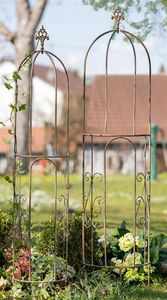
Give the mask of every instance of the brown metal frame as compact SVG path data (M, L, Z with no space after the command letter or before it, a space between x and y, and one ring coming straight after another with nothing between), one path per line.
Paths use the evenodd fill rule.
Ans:
M31 58L30 71L30 84L28 112L29 116L29 146L28 153L18 153L17 146L17 128L20 124L17 124L17 108L19 104L19 96L18 91L19 87L18 80L16 80L15 87L15 102L16 110L14 118L14 156L13 179L13 201L14 205L18 206L18 211L15 212L14 219L13 260L13 266L15 266L16 261L16 257L18 257L20 251L17 246L17 239L20 238L21 245L23 236L21 223L26 219L28 224L27 229L27 248L29 255L29 270L28 279L18 279L13 278L13 280L29 283L37 283L42 282L42 283L63 281L67 278L57 279L56 270L56 259L57 237L56 221L58 217L57 212L57 207L58 201L63 202L63 206L62 213L64 221L64 226L63 247L62 252L63 256L66 261L66 269L67 271L68 255L68 219L69 197L69 79L67 70L61 59L54 54L44 49L44 42L49 39L49 37L43 26L36 35L36 39L40 45L40 49L35 51L26 57L20 64L17 71L19 73L25 65ZM32 278L31 241L31 232L32 222L31 218L32 202L32 182L33 184L32 170L33 166L40 160L45 160L51 163L54 169L54 251L53 255L54 275L53 280L45 281L39 281L41 280L33 281ZM54 147L54 155L33 155L32 152L32 83L34 67L37 57L43 55L47 56L49 59L53 68L54 74L55 93L54 100L55 109L54 126L55 130L54 135L55 140ZM66 150L64 154L58 154L57 139L57 130L58 126L57 121L57 68L55 64L55 61L60 64L64 71L66 79L67 93L67 106L66 129L67 139L66 146ZM17 178L19 178L20 192L21 190L21 171L17 164L18 159L28 159L29 177L29 195L28 199L17 191ZM65 172L64 195L58 195L58 185L56 159L62 159L65 164ZM26 201L28 202L28 212L26 215L22 213L21 208L22 204Z
M83 142L83 170L82 174L83 204L83 215L82 238L82 248L83 264L94 267L116 268L107 264L107 239L106 241L107 234L106 230L107 220L107 187L106 182L107 178L106 169L106 152L109 145L116 140L125 140L131 145L134 152L134 222L133 220L134 228L134 243L136 238L136 232L137 228L142 228L144 232L144 238L145 242L144 251L144 265L148 265L148 285L150 282L150 205L151 183L150 179L151 165L151 62L149 53L143 42L135 35L125 30L119 29L120 21L125 18L119 8L114 13L113 19L115 19L115 29L100 34L91 44L86 53L84 64L83 94L84 108ZM131 134L119 135L114 135L107 130L108 120L107 110L108 104L108 63L110 46L111 42L116 34L122 34L129 42L132 48L134 63L134 85L133 108L133 129ZM86 110L86 88L87 66L87 60L92 48L96 43L99 40L104 36L109 36L105 58L105 86L104 109L104 128L103 133L94 133L86 130L87 111ZM149 92L148 98L149 110L148 133L144 134L142 133L136 134L136 106L137 102L136 89L137 85L136 78L137 57L135 47L133 40L135 40L144 48L148 61L148 70ZM94 253L93 245L94 219L94 203L99 200L103 208L103 219L104 227L103 225L104 239L104 262L103 266L95 266L93 257ZM94 144L102 138L103 140L104 138L108 139L104 147L104 170L100 173L94 173L94 159L93 155ZM143 138L144 144L144 173L137 173L136 150L136 145L134 141L135 137ZM91 240L90 261L88 261L86 257L85 238L85 221L88 214L91 222L91 234L90 238ZM85 144L89 137L91 152L90 172L85 171ZM95 180L104 183L104 196L95 196ZM143 182L142 192L137 196L137 182ZM144 205L143 215L138 222L138 213L141 204ZM134 256L134 264L132 268L138 267L135 262L135 255ZM146 164L147 156L148 155L149 164L147 168ZM88 202L90 206L89 212L87 213L87 206ZM86 183L89 184L88 192L86 192ZM135 246L133 252L135 254ZM121 267L119 267L121 274Z

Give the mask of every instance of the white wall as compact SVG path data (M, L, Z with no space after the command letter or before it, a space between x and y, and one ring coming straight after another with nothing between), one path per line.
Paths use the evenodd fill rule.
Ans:
M4 62L0 64L0 121L1 121L5 122L10 116L10 111L9 104L13 102L14 96L14 89L9 90L4 86L4 82L5 82L3 77L4 75L9 76L11 77L13 72L15 69L15 67L13 63L9 62Z
M48 84L37 77L33 77L33 125L38 127L42 127L44 122L49 122L54 123L54 103L55 91L54 87ZM8 76L8 75L12 76L12 72L16 69L15 65L11 62L4 62L0 64L0 121L4 122L8 119L10 115L10 111L9 104L14 102L14 89L10 90L6 89L4 85L4 81L3 77L4 75ZM58 90L57 93L58 120L58 125L60 125L62 117L63 95L62 91Z

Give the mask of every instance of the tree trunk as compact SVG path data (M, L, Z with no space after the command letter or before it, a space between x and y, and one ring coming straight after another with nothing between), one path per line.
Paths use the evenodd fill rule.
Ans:
M25 70L21 71L20 75L21 77L21 81L17 83L19 83L18 98L19 104L22 103L26 103L26 107L25 111L17 112L17 132L16 132L18 139L17 148L17 152L20 154L28 154L29 148L29 108L30 84L31 86L30 77L30 69L29 67ZM16 64L17 68L18 68L20 64L25 57L25 55L32 53L34 49L32 36L24 38L22 38L20 44L20 37L17 44L17 40L15 44L16 46ZM24 162L24 167L26 167L26 162Z

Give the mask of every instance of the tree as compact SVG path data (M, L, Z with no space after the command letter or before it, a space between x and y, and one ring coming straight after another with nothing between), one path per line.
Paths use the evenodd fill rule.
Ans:
M4 23L0 22L0 33L5 36L5 38L13 44L15 48L16 56L15 60L17 67L24 58L26 54L31 54L34 50L34 34L43 14L45 7L47 3L47 0L36 0L35 4L32 6L29 0L16 0L16 7L17 27L15 32L11 32ZM20 140L18 147L18 151L23 154L27 153L28 145L28 116L27 112L28 110L28 106L25 111L20 114L19 119L18 133ZM28 91L30 86L29 74L30 70L22 73L22 85L25 91ZM29 102L25 99L26 104ZM26 97L28 99L28 93Z
M83 4L88 4L92 6L96 9L100 9L103 8L107 10L112 12L119 6L121 10L127 14L129 23L138 31L138 35L142 38L146 37L151 31L156 30L165 31L167 28L167 0L153 0L155 1L149 0L148 1L142 0L83 0ZM136 15L137 15L139 20L135 21Z

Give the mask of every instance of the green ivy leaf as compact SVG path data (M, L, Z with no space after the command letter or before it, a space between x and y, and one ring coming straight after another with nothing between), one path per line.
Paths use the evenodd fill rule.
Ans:
M26 108L26 104L24 103L22 103L18 108L19 111L24 111Z
M11 103L10 102L9 106L13 112L14 111L17 112L17 108L16 105L15 105Z
M8 175L4 177L7 182L9 183L13 183L13 181L9 175Z
M8 129L8 133L11 135L13 135L15 133L11 130L13 129Z
M13 88L11 84L7 82L5 82L4 85L8 90L13 89Z
M16 70L14 73L13 71L12 77L14 81L21 80L21 78L18 72Z
M5 127L5 123L1 121L0 124L1 125L4 127Z

